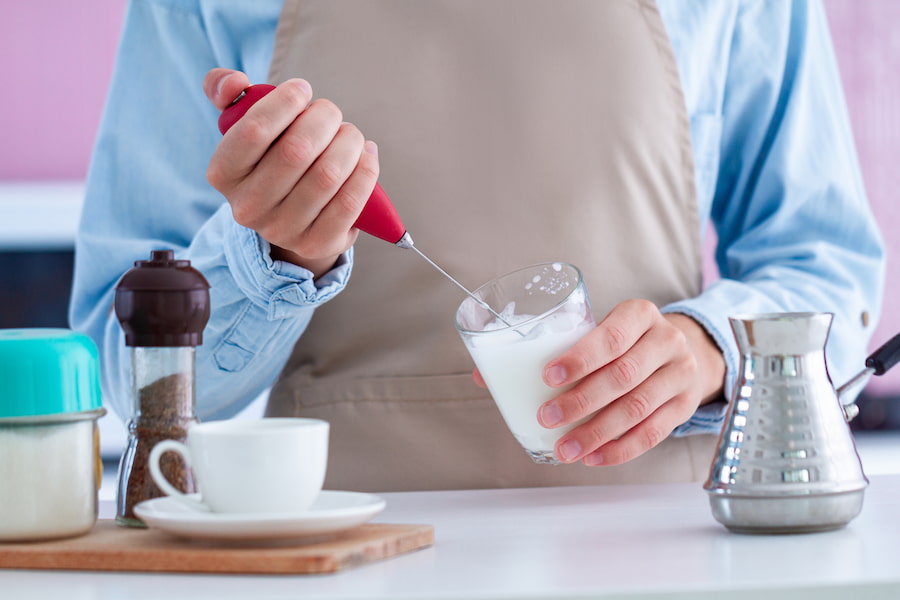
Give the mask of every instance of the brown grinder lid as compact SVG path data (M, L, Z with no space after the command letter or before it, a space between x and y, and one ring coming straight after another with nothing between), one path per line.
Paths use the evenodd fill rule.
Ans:
M202 344L202 332L210 315L209 284L199 271L191 267L189 260L175 260L173 250L153 250L149 261L135 261L134 267L125 273L116 286L115 303L116 315L124 331L126 346L155 347L197 346Z

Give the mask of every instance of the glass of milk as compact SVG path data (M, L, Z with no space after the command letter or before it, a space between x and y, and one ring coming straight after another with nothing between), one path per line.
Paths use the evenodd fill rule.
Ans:
M545 365L571 347L596 325L581 271L573 265L556 262L529 266L496 278L474 291L475 298L467 297L458 308L455 321L457 329L513 435L537 464L560 464L554 453L554 445L560 437L580 423L552 429L544 428L538 421L538 410L543 403L560 394L568 388L552 388L543 383L542 374Z

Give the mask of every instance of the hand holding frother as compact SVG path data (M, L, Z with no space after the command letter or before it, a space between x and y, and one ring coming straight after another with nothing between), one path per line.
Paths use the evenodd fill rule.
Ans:
M401 248L413 250L455 285L481 305L502 322L507 323L497 312L456 280L413 245L413 239L405 227L390 199L378 182L353 227L393 244ZM219 118L218 125L220 131L223 135L236 123L240 120L255 103L274 90L275 86L267 84L257 84L244 89L232 103L224 109Z

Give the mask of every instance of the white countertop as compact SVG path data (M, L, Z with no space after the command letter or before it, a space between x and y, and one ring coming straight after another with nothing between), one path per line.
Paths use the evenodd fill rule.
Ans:
M383 522L434 524L436 541L431 548L333 574L317 576L234 576L56 572L0 570L0 597L12 599L64 598L68 600L158 599L419 598L553 598L701 599L722 597L779 599L900 598L900 475L872 476L861 515L842 530L817 534L774 536L749 536L730 533L713 520L704 490L697 484L400 493L384 494L388 507L376 520ZM108 516L113 510L112 503L104 502L101 510Z

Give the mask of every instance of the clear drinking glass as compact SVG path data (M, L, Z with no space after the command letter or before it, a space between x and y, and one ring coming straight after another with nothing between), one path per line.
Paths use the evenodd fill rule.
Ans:
M455 320L456 327L511 432L535 462L542 464L560 464L553 450L558 439L581 422L553 429L544 428L538 421L538 409L544 403L568 388L552 388L543 383L542 372L547 363L571 347L596 326L582 274L578 268L570 264L555 262L529 266L494 279L473 292L480 302L468 296L459 306Z

